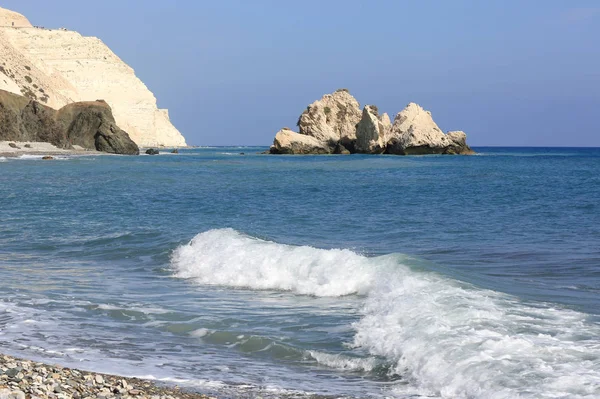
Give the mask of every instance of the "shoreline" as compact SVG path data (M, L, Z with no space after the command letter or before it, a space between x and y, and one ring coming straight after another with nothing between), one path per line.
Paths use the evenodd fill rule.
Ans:
M93 372L51 364L23 359L7 355L0 354L0 399L28 399L32 398L47 399L84 399L88 398L111 399L200 399L215 399L215 398L192 390L174 385L159 384L151 380Z
M14 158L26 155L44 156L79 155L111 155L109 154L98 151L85 149L79 146L73 146L73 149L61 149L48 142L34 142L4 141L0 141L0 157L10 158Z

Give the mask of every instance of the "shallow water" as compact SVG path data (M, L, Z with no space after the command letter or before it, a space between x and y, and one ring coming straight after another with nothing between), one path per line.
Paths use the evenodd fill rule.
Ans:
M271 156L255 154L265 148L206 148L180 151L180 155L75 157L50 163L36 158L2 159L0 171L0 352L99 371L171 381L232 397L322 394L354 397L599 398L600 392L600 149L480 148L478 156Z

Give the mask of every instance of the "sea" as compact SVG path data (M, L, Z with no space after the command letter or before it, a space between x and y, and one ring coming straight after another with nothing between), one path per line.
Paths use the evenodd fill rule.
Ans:
M260 154L266 147L213 147L181 149L177 155L164 151L155 156L67 156L44 162L40 157L0 158L0 353L97 372L147 378L225 398L563 398L600 398L600 148L477 148L474 156L396 156L380 155L280 156Z

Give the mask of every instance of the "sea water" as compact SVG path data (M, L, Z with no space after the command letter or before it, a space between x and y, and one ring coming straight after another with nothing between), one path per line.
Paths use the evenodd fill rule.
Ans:
M600 149L512 148L477 148L477 156L274 156L257 154L265 148L229 148L182 149L178 155L69 157L58 162L31 158L3 158L0 167L0 352L100 372L151 378L227 397L304 397L315 394L338 397L451 398L600 398Z

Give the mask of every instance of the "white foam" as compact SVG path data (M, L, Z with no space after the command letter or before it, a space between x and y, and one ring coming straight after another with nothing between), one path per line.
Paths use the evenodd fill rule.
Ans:
M190 332L189 335L194 337L199 338L203 337L211 333L212 331L205 328L201 328Z
M43 160L43 157L48 156L47 154L23 154L15 158L15 159L22 160ZM58 160L63 161L68 160L72 157L68 156L56 155L52 155L53 160Z
M360 371L369 372L375 369L380 363L377 359L372 357L366 358L358 358L346 356L338 354L332 354L316 351L308 351L308 354L320 364L333 368L350 371Z
M141 306L129 306L125 307L108 304L99 304L96 308L103 310L109 310L138 312L148 315L159 314L164 314L169 313L169 310L148 306L147 307Z
M372 261L348 250L324 250L307 247L294 247L255 239L241 234L231 229L218 229L199 234L189 244L177 248L172 255L172 265L176 271L178 277L193 279L196 283L244 288L292 291L299 294L322 296L337 296L353 294L364 294L369 291L377 273Z
M414 271L399 263L399 256L368 258L346 250L328 250L284 245L248 237L230 229L219 229L199 234L187 245L182 246L173 253L172 264L177 276L202 284L214 284L255 289L276 289L317 296L366 295L361 320L354 324L355 336L351 345L383 358L392 366L391 373L399 375L410 382L394 385L397 395L421 397L502 399L509 398L600 398L600 326L587 320L588 315L543 304L528 305L509 295L469 286L433 273ZM315 352L310 355L323 364L342 369L368 371L376 365L374 358L356 359Z
M368 349L371 354L382 356L395 362L394 372L407 377L422 395L432 395L446 398L465 397L490 398L598 397L600 390L600 326L586 322L586 314L544 306L528 306L509 296L495 292L471 288L432 274L408 274L401 277L393 276L381 281L368 297L363 312L364 316L356 325L355 346ZM398 385L396 390L405 394L407 386ZM559 388L556 384L558 380L562 381Z

